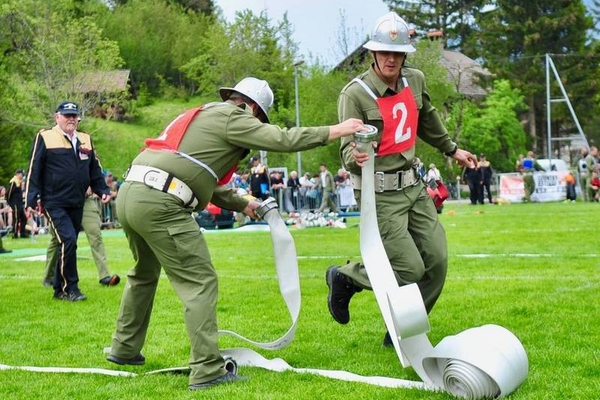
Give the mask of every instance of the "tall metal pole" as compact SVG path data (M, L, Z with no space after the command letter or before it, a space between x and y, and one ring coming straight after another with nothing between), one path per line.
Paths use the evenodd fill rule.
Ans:
M294 68L294 74L295 96L295 101L296 123L296 127L300 126L299 105L299 101L298 78L298 67L305 62L301 60L293 64ZM302 176L302 172L301 170L302 166L301 161L301 151L297 151L297 170L298 176Z
M546 76L546 96L547 118L547 157L550 161L549 162L550 168L552 165L552 139L551 125L551 106L550 83L550 58L549 54L545 54Z

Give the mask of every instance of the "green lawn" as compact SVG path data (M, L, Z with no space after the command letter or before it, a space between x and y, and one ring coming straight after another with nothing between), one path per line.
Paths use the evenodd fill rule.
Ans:
M489 323L506 327L520 339L529 355L529 378L509 399L600 399L600 205L579 203L524 204L472 206L454 203L446 205L441 219L447 232L450 259L447 284L430 318L432 329L428 337L434 345L446 336ZM160 282L147 341L143 351L148 363L141 367L122 367L106 362L102 349L110 343L123 286L101 288L84 234L79 244L81 288L90 298L81 304L53 301L51 290L41 286L44 262L18 260L43 254L49 238L40 236L37 241L4 239L4 245L14 252L0 256L0 365L90 367L139 372L187 364L189 347L183 324L182 308L166 277ZM362 292L352 299L350 324L343 326L334 322L327 311L324 272L329 265L359 258L357 217L348 221L348 229L314 228L292 231L298 251L303 304L295 340L288 348L273 352L257 350L267 358L281 357L294 367L346 370L358 374L420 380L411 368L402 369L393 350L380 347L385 328L371 292ZM291 372L279 373L243 366L239 372L251 378L248 382L218 387L204 393L188 392L186 375L156 375L131 378L76 374L55 374L18 371L0 371L0 399L231 399L450 399L448 394L401 389L390 389ZM253 339L267 341L284 334L290 321L277 287L269 233L247 233L232 231L218 231L205 233L220 280L219 323L222 329L231 329ZM132 261L123 232L104 231L111 271L124 277ZM247 347L244 343L226 336L219 341L222 348Z

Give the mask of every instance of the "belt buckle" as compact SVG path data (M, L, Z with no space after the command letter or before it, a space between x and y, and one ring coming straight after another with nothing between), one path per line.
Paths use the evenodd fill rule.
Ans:
M384 179L385 177L383 172L375 172L375 176L374 189L376 193L380 193L384 192L385 188L385 181Z
M406 172L401 170L396 172L396 178L397 184L396 191L400 191L404 189L405 185L404 184L404 172Z

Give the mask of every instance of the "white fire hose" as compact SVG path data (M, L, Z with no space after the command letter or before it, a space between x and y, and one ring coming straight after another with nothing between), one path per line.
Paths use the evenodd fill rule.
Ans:
M294 368L281 359L268 360L250 349L230 349L223 351L240 365L259 367L275 371L291 370L297 372L307 372L342 380L360 382L389 387L418 388L428 390L443 390L454 396L469 399L498 398L506 396L520 386L528 375L528 362L526 353L520 341L508 330L496 325L487 325L466 330L457 335L446 337L434 349L426 335L430 329L427 313L417 284L398 286L379 234L376 214L374 184L374 157L371 142L378 131L371 126L369 132L355 134L358 151L369 152L370 158L363 168L362 175L360 234L361 254L378 304L401 364L405 367L412 366L423 382L419 382L383 377L366 377L343 371L333 371L303 368ZM270 199L263 203L266 208L260 212L263 219L269 223L275 254L280 288L293 320L292 327L282 339L259 347L275 349L284 347L293 338L300 301L299 290L290 290L291 298L284 289L298 284L296 255L293 240L278 212L269 212L277 209L274 200ZM289 262L284 273L280 273L281 262ZM290 274L292 266L296 273ZM279 341L280 346L272 346Z
M445 391L455 396L470 399L497 398L504 397L516 389L527 378L528 368L527 356L521 343L509 330L496 325L486 325L461 332L457 335L445 338L434 348L426 335L430 329L428 318L417 284L398 287L378 231L375 206L373 149L370 144L378 130L372 126L370 132L356 134L357 148L370 154L370 159L362 169L360 237L361 254L378 304L398 357L403 367L412 366L423 382L385 377L363 376L344 371L324 370L305 368L294 368L279 358L269 360L251 349L243 348L226 349L222 351L228 371L236 372L238 366L252 366L280 372L287 370L303 373L311 373L336 379L396 388L415 388L424 390ZM269 225L274 251L276 268L280 291L288 309L292 322L291 326L282 337L271 342L263 343L250 340L235 332L223 330L220 334L234 336L262 349L274 350L283 348L291 343L294 337L301 304L300 287L296 251L293 239L279 213L274 199L267 199L256 211ZM93 368L19 367L0 364L0 369L18 369L39 372L95 373L116 376L138 376L130 372ZM182 373L190 372L188 367L177 367L148 372L146 374L167 372Z

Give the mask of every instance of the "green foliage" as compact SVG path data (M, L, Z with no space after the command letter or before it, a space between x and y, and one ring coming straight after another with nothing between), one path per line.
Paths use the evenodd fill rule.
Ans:
M589 57L598 53L588 43L587 31L592 27L592 17L587 14L583 1L553 0L539 0L524 2L516 0L499 1L494 10L482 15L479 21L481 28L479 49L487 67L496 73L498 77L510 80L511 84L522 91L531 107L529 121L537 123L528 127L529 132L535 132L541 140L546 137L546 79L544 54L550 54L561 59L561 64L558 68L563 83L571 95L578 96L571 99L577 115L584 120L598 113L598 105L592 100L600 91L600 81L597 72L598 62L596 57ZM553 130L558 131L561 126L566 126L569 133L575 130L573 121L565 107L553 109ZM559 92L553 76L552 97L558 97Z
M407 66L419 69L424 73L427 86L427 90L430 95L432 103L437 109L443 121L449 119L449 110L447 106L452 103L458 97L453 85L448 80L447 75L447 71L440 63L442 56L442 48L438 42L426 41L421 41L416 44L417 51L408 55L406 63ZM453 169L451 164L446 162L446 158L436 149L419 139L417 141L415 155L424 163L426 167L431 163L435 163L445 180L452 180L456 173ZM453 140L458 141L458 135L452 135L452 130L448 130ZM457 107L452 110L458 110Z
M483 7L490 0L427 0L423 1L401 0L384 0L385 3L408 23L414 25L416 31L421 35L434 30L441 30L444 34L447 47L454 50L459 50L468 55L472 54L476 44L473 39L478 28L472 21L478 17Z
M195 54L181 69L188 78L196 84L197 90L200 94L214 93L216 88L223 86L231 86L247 76L254 76L268 81L275 95L275 108L281 107L288 107L293 99L293 70L292 65L295 54L294 49L289 42L289 22L283 21L278 27L273 25L266 12L256 15L248 10L237 12L235 21L230 24L223 20L209 27L204 38L198 40L200 48ZM288 37L288 42L280 43L279 37Z
M82 75L89 71L104 71L118 68L122 63L117 44L103 37L103 33L90 17L70 18L68 13L60 13L48 8L40 7L39 2L32 1L26 2L19 1L11 4L9 9L3 12L0 18L10 23L3 28L3 35L12 41L12 47L3 61L10 68L11 76L7 79L9 86L8 91L16 97L23 108L33 110L38 113L28 116L35 121L44 121L51 115L59 102L68 99L78 102L88 109L92 106L79 89L82 83ZM2 111L3 118L16 119L24 115L9 115L13 107ZM25 64L29 68L18 68Z
M16 1L10 0L0 6L0 87L0 139L8 149L6 155L0 159L0 170L13 171L17 167L26 167L31 141L38 130L49 126L53 123L52 116L57 104L66 99L78 102L85 109L89 109L99 101L97 97L84 95L79 89L86 72L111 70L119 67L122 62L117 44L104 38L103 33L90 16L85 16L87 7L77 8L74 1L43 2L31 0Z
M417 44L417 51L408 55L406 63L407 66L416 68L420 70L424 73L426 79L427 89L431 98L432 104L442 112L444 112L444 105L450 100L457 97L456 92L452 84L448 80L448 72L439 61L442 59L442 48L438 42L428 41L419 41Z
M159 93L161 79L165 79L169 85L179 86L187 83L180 71L181 66L187 63L193 56L201 51L200 42L206 31L212 23L211 17L195 13L185 13L180 5L167 2L163 0L130 0L126 4L115 7L113 11L99 17L99 22L108 37L118 42L122 56L127 66L131 69L133 78L136 83L145 83L146 87L155 95Z
M484 153L497 171L510 172L514 171L514 164L519 154L526 154L526 135L518 119L518 114L526 108L523 99L524 97L518 89L512 88L509 81L505 80L496 81L494 87L485 100L482 108L470 108L466 116L462 139L466 146L474 153Z

